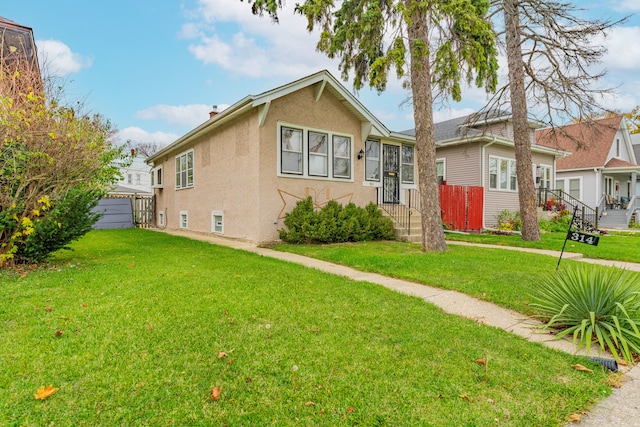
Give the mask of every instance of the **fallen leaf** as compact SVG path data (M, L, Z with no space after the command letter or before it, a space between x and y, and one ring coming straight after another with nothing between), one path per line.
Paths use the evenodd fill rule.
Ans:
M212 400L217 401L219 400L220 395L221 391L220 387L216 387L214 386L212 387L211 388L211 394L210 396Z
M53 394L57 392L60 388L55 388L51 385L47 385L49 386L41 386L34 395L36 399L38 399L43 400L49 397Z
M87 304L82 304L81 306L82 308L86 308L87 306Z
M627 366L628 364L625 360L621 359L617 361L618 365Z
M129 265L130 267L134 267L136 265L134 263L130 263Z
M349 407L347 410L347 413L353 413L355 409L353 407Z
M585 367L585 366L578 364L574 365L572 365L572 368L577 369L575 370L582 371L592 373L593 373L593 370L590 369Z
M476 359L476 362L480 364L485 365L487 364L487 361L483 359Z
M311 401L309 401L305 403L305 406L309 407L310 406L315 406L315 403Z
M45 309L45 311L49 312L53 310L52 309L50 306L46 306Z
M218 359L221 359L225 357L228 357L228 354L226 352L220 351L218 354Z
M63 334L63 330L58 330L55 332L55 336L58 337L62 335Z
M578 422L581 420L582 416L583 415L576 413L574 413L567 416L567 420L571 422Z
M234 323L235 318L234 320L234 318L229 318L229 322L232 323Z
M233 358L230 358L228 362L229 365L233 364L234 360Z
M458 396L465 399L469 402L472 402L472 398L470 397L466 394L462 394Z
M246 382L249 383L253 382L253 381L250 377L246 377Z

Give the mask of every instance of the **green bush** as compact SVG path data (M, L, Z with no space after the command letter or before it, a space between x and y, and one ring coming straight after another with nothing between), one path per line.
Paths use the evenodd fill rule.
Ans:
M34 232L24 236L16 242L17 250L14 257L14 261L20 263L29 263L40 262L47 258L54 251L65 248L68 244L86 234L102 215L91 212L103 195L101 191L73 188L62 197L58 203L42 213L40 217L33 223Z
M620 356L628 362L633 362L633 354L640 354L640 275L629 271L584 264L568 265L556 274L543 278L540 286L532 297L532 305L539 313L538 317L546 322L543 328L559 330L556 338L572 335L579 348L585 346L588 353L592 342L598 343L602 349L607 348L618 360Z
M521 229L522 223L520 215L520 212L513 212L505 209L499 213L496 217L497 224L499 230L508 231L520 231Z
M565 209L556 212L550 220L541 219L539 224L541 229L548 232L564 232L568 231L572 219L572 215L569 211Z
M352 203L343 206L334 200L330 201L319 211L314 210L313 200L309 197L298 202L295 208L285 216L284 224L288 228L279 230L280 239L286 243L297 244L336 243L354 241L381 240L390 240L394 239L393 225L390 219L384 217L375 204L371 203L364 208L359 207Z

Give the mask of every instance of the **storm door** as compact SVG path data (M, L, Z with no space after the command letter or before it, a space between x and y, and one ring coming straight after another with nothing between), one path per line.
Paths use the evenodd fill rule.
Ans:
M400 146L390 145L383 144L383 203L400 203L399 197L400 195Z

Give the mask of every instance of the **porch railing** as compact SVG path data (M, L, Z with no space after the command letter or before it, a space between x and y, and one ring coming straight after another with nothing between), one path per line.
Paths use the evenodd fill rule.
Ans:
M637 211L635 210L640 210L640 199L636 196L634 195L629 202L627 206L626 213L626 224L630 224L631 216Z
M377 205L387 213L399 226L407 232L407 235L411 235L411 218L414 210L419 212L419 194L417 190L406 190L405 195L405 203L403 204L395 193L388 190L383 187L379 187L377 193Z
M538 205L548 210L557 210L563 206L567 209L571 211L577 210L577 215L584 221L590 222L596 229L598 228L599 212L599 207L593 208L587 205L561 190L553 190L545 188L538 188Z

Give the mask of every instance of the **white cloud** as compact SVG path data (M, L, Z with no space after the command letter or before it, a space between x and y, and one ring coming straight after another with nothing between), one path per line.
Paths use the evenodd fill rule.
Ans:
M152 142L164 146L176 140L180 136L175 134L162 132L149 132L138 127L128 127L119 131L115 136L115 140L121 143L128 141L131 141L134 145L137 143L145 143Z
M62 42L55 40L37 40L36 43L38 50L38 55L42 64L42 68L47 70L51 75L59 77L64 77L70 74L79 72L81 69L91 67L93 59L83 57L82 55L72 52L70 48Z
M602 41L603 45L608 49L603 59L604 64L608 70L626 70L633 71L635 75L640 67L640 26L633 26L631 27L616 27L611 30L607 38Z
M636 0L622 0L616 3L619 3L613 7L617 10L623 12L628 13L636 11L640 11L640 3Z
M294 2L287 2L279 12L279 24L275 24L268 16L259 17L252 15L249 3L235 0L199 0L199 9L191 15L194 21L185 24L180 35L194 40L189 49L194 57L206 64L214 64L238 75L258 77L283 76L287 78L296 78L316 72L321 69L329 69L334 75L339 75L336 62L317 52L315 46L318 39L318 33L309 33L306 29L306 18L293 14ZM226 31L219 30L224 26Z
M199 125L209 119L209 114L212 110L212 105L196 104L175 106L160 104L136 112L136 117L145 120L159 120L173 124L190 127L194 127ZM219 112L228 107L227 105L218 105L217 107Z

